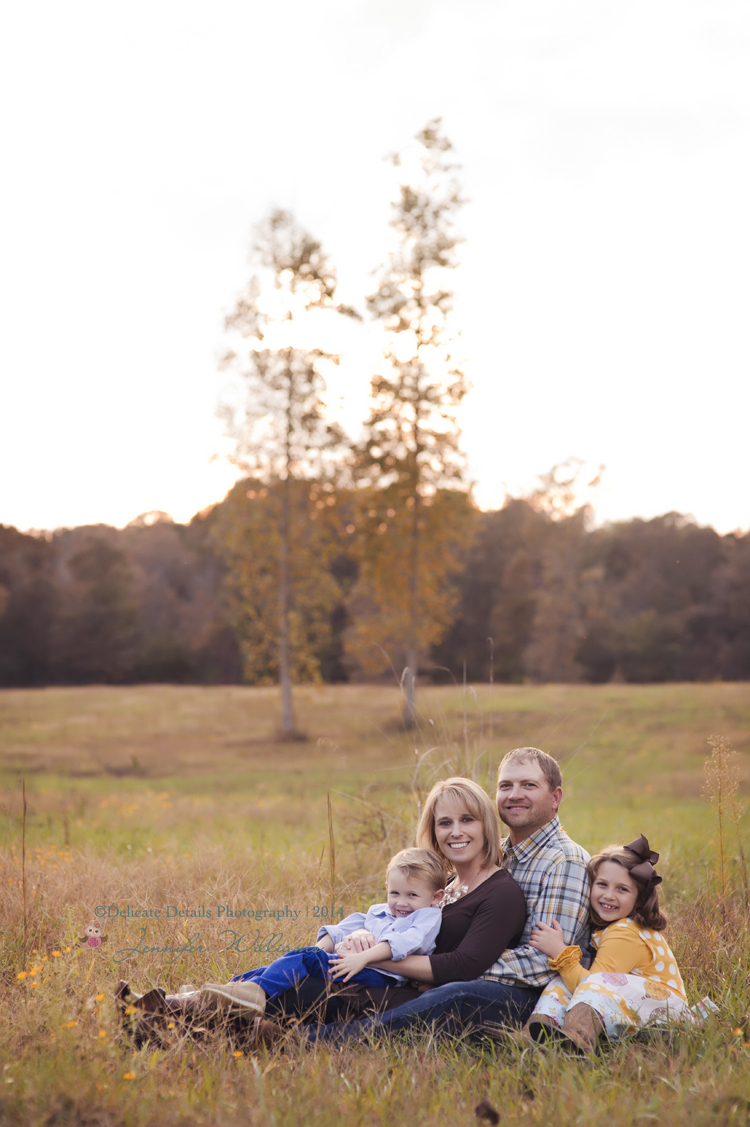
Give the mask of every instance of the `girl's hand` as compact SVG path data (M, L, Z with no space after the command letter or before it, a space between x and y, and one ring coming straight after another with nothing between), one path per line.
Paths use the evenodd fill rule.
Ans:
M329 973L334 980L348 982L350 978L361 970L367 965L366 952L357 953L353 952L345 955L340 955L335 959L329 960Z
M538 922L533 929L529 941L529 945L545 954L550 958L556 958L567 946L561 926L557 920L553 919L551 927L543 922Z

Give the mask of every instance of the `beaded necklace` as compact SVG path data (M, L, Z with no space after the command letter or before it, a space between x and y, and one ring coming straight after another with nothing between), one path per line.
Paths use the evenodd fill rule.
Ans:
M441 910L454 903L460 899L464 895L468 893L469 889L467 884L459 886L456 881L445 892L439 906ZM457 887L457 891L453 890Z
M441 910L456 902L470 892L469 884L463 884L459 885L456 879L446 890L439 906ZM479 881L475 887L484 882ZM480 873L484 872L483 868Z

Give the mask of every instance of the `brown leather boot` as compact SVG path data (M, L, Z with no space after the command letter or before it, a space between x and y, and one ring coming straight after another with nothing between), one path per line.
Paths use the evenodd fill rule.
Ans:
M290 1031L274 1022L257 1015L243 1042L249 1050L263 1048L270 1050L277 1047L288 1038Z
M163 989L157 987L134 999L131 1005L127 1007L125 1013L134 1015L135 1019L131 1031L137 1049L149 1044L161 1048L166 1048L169 1040L168 1031L168 1023L169 1011L166 1004L166 995Z
M533 1015L528 1024L531 1038L538 1042L556 1042L563 1048L580 1055L589 1055L595 1053L599 1035L603 1032L604 1026L601 1018L591 1007L583 1003L579 1003L570 1009L566 1014L563 1026L559 1026L543 1015Z
M561 1029L550 1017L542 1014L532 1014L526 1024L519 1032L526 1041L544 1044L557 1039Z
M598 1037L604 1032L604 1024L599 1014L591 1007L584 1003L579 1003L567 1011L564 1023L560 1032L575 1048L581 1054L588 1055L596 1053Z

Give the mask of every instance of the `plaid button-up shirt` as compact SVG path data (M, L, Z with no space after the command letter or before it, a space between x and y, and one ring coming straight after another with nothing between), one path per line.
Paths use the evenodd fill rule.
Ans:
M527 901L527 921L519 947L506 951L481 978L523 986L544 987L552 978L547 955L527 945L533 927L539 920L551 926L553 917L561 924L567 945L579 944L584 955L584 965L589 966L588 947L589 880L586 868L590 856L564 832L557 817L514 848L508 836L502 843L505 866L520 886Z

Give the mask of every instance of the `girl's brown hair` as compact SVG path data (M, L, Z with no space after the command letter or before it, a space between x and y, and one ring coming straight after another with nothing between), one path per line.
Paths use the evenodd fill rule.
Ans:
M590 880L593 882L602 863L609 861L621 865L628 873L638 889L638 894L635 906L630 917L641 926L663 931L667 927L668 919L660 906L659 888L633 874L632 870L643 862L643 858L623 846L613 845L607 847L592 857L587 867ZM608 922L600 919L594 909L590 906L590 919L595 928L603 928L608 926Z
M417 846L429 849L443 857L435 833L435 809L438 801L443 798L463 808L483 825L486 863L490 865L500 865L500 836L497 810L482 788L472 780L464 777L453 777L435 784L426 799L420 817L416 834Z

